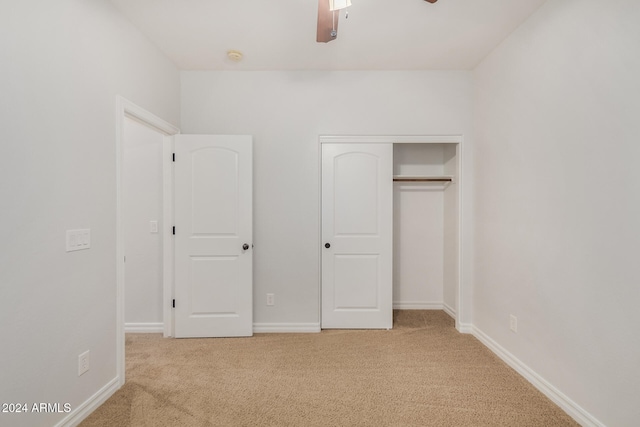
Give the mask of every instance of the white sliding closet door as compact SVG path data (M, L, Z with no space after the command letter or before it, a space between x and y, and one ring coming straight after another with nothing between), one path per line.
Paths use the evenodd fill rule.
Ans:
M322 328L345 328L388 329L392 327L392 303L393 163L393 144L322 144L322 323Z

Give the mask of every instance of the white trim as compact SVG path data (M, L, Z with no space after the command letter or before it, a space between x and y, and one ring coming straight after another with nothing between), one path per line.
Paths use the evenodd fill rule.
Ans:
M459 322L456 318L456 322L455 326L459 333L468 334L472 334L474 326L470 323L463 323Z
M367 143L371 144L380 143L462 143L462 135L373 135L369 136L365 135L320 135L319 140L320 144L327 143Z
M171 298L173 270L173 261L167 248L173 245L169 225L173 223L172 210L171 206L172 202L171 185L167 186L167 176L171 176L170 165L166 156L170 154L166 148L172 141L171 135L179 133L179 129L121 96L117 94L116 99L116 240L116 266L117 270L116 287L116 362L117 378L120 386L124 385L125 379L125 369L124 290L124 244L122 218L123 157L124 153L124 123L125 117L130 117L150 127L164 135L163 144L163 222L164 225L162 238L163 242L163 317L165 328L165 336L171 335L170 327L173 323L171 318L172 314L168 304Z
M317 333L321 332L320 323L253 323L253 333Z
M393 309L412 310L443 310L445 305L441 302L415 301L393 301Z
M73 427L79 425L83 420L100 406L120 388L120 381L118 377L115 377L91 397L77 407L59 422L54 427Z
M172 301L174 297L173 279L174 275L173 271L174 267L174 243L172 230L174 225L173 210L173 163L174 141L173 136L165 136L163 140L162 156L163 168L162 166L163 182L162 192L163 226L162 236L163 266L162 280L163 292L162 298L163 304L163 324L164 328L162 332L164 337L174 337L174 327L173 316Z
M456 318L456 312L452 307L447 304L443 302L442 307L443 311L448 314L448 315L454 319Z
M156 323L125 323L124 328L125 333L164 333L164 325L161 321Z
M464 310L463 302L466 298L463 285L465 277L463 274L464 270L463 266L464 262L464 218L463 214L464 210L463 196L465 187L462 183L465 183L464 172L464 157L463 152L464 150L463 137L461 137L457 149L456 157L458 162L456 171L458 184L457 190L458 194L457 208L458 212L458 239L457 246L458 252L457 267L458 269L457 282L458 280L455 298L455 310L452 310L456 324L460 323L462 329L467 327L462 321ZM464 333L471 333L466 328ZM471 301L470 294L468 299ZM459 331L462 332L461 328Z
M318 238L317 243L318 247L317 254L318 258L317 269L317 278L318 282L317 287L317 300L318 304L317 307L317 318L321 325L322 317L322 259L323 253L321 248L324 243L322 233L322 171L323 167L322 166L323 152L321 140L323 136L320 136L318 146L318 155L317 159L318 163L318 194L317 192L318 199Z
M123 97L118 95L117 100L120 107L119 112L123 113L127 116L135 119L145 124L166 135L174 135L180 133L180 129L146 110Z
M482 331L475 326L472 326L472 332L475 337L508 365L516 371L581 425L585 427L604 427L604 424L597 419L546 380L540 375L504 348Z

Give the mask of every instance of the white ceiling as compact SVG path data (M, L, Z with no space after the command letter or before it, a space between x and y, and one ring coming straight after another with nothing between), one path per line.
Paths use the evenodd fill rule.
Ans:
M182 70L377 70L472 69L546 0L441 0L433 5L421 0L352 0L348 20L341 14L337 39L327 44L316 42L317 0L111 0L113 4L161 49ZM237 64L225 57L229 49L240 50L245 58Z

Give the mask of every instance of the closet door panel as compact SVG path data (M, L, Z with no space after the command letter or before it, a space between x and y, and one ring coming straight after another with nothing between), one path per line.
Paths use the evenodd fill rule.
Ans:
M322 148L322 290L322 328L357 328L386 329L392 327L392 189L392 144L324 144Z
M336 255L333 260L334 266L334 272L333 291L334 297L333 306L335 310L350 310L365 309L376 310L380 308L379 303L379 276L380 256L373 254L350 254L348 255Z
M351 152L337 155L334 159L333 172L334 187L333 200L334 206L335 236L360 236L364 235L379 236L378 199L378 193L379 157L370 153L356 152Z

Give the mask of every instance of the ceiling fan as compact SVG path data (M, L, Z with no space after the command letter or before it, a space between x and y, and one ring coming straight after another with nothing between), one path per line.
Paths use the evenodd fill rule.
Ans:
M339 15L339 10L351 6L351 0L318 0L317 41L318 42L326 43L336 39L337 35ZM433 4L439 0L424 0Z

